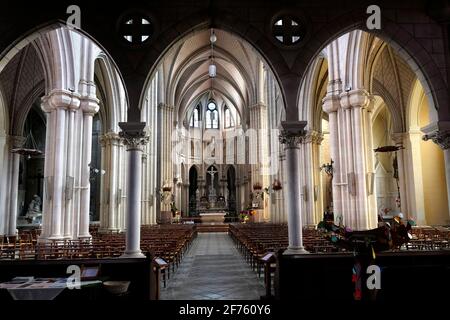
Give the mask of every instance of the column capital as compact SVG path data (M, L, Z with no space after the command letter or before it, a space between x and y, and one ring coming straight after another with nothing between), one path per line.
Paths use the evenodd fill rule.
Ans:
M423 135L423 140L426 141L431 140L441 148L444 150L449 149L450 149L450 131L435 131L435 132L428 134Z
M450 121L438 121L430 124L420 129L424 133L423 140L426 141L431 140L444 150L450 149Z
M169 111L169 112L174 110L174 106L171 106L165 103L159 103L158 106L158 108L162 110Z
M340 106L340 99L338 95L330 94L331 95L326 95L322 100L322 107L325 113L326 112L328 114L335 112L337 112Z
M393 133L391 134L391 138L395 144L399 145L403 145L404 141L408 135L408 133L406 132L399 132L397 133Z
M65 109L75 109L79 108L80 104L80 95L77 93L62 89L55 89L41 99L42 102L41 107L44 112L49 113L58 108Z
M306 125L306 121L282 121L281 125L281 129L279 137L280 144L285 144L287 148L298 148L300 143L301 143L305 136L305 132L304 129Z
M254 104L248 106L249 109L267 108L267 105L261 102L258 102Z
M119 134L127 148L128 151L135 150L142 151L142 147L149 142L149 138L144 130L146 123L144 122L119 122L119 127L123 130Z
M370 100L370 96L368 92L364 89L354 89L356 90L351 90L347 92L344 92L340 94L340 100L341 106L345 109L363 107L365 107L369 104Z
M87 115L94 116L99 110L99 101L96 97L92 96L86 96L81 98L80 103L80 107L84 114Z
M101 145L105 145L109 143L109 144L118 145L122 143L122 139L119 135L118 133L113 132L109 132L99 137L99 141Z
M323 140L324 136L322 133L314 130L308 130L306 134L303 143L310 143L320 145Z

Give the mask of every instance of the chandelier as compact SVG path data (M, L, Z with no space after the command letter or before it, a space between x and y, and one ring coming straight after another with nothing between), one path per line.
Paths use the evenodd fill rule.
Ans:
M41 155L43 154L43 152L37 148L37 145L31 132L31 130L22 146L21 147L12 149L11 151L12 153L16 153L20 155L26 156L27 159L31 159L31 157Z
M43 152L42 151L38 149L36 142L32 134L32 132L31 127L29 133L27 136L24 142L21 146L17 148L13 148L10 153L14 153L25 156L27 160L32 159L30 158L35 157L43 154ZM37 60L36 53L33 57L33 69L32 74L33 72L32 81L32 88L35 88L35 80L37 71L36 70Z
M211 51L210 64L208 68L208 72L210 77L212 78L216 77L217 73L217 69L214 60L214 44L217 40L217 38L215 34L213 29L211 29L210 41L211 45Z

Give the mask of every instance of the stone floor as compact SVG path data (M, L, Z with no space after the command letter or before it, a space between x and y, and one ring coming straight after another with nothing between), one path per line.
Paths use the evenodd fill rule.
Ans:
M263 279L258 277L256 273L251 269L235 246L232 240L227 233L200 233L185 256L180 266L176 272L167 283L167 288L161 288L161 300L168 300L256 300L260 298L264 293Z

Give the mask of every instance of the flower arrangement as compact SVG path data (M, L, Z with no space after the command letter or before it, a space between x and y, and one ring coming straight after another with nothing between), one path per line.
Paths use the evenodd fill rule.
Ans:
M256 214L256 211L254 210L241 210L239 216L241 222L245 223L250 220L250 217Z

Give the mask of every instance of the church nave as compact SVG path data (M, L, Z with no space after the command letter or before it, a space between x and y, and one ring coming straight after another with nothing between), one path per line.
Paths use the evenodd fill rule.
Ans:
M232 240L227 233L199 233L174 275L167 283L167 288L161 289L161 300L258 300L265 292L263 278L259 278L246 262L235 246Z

